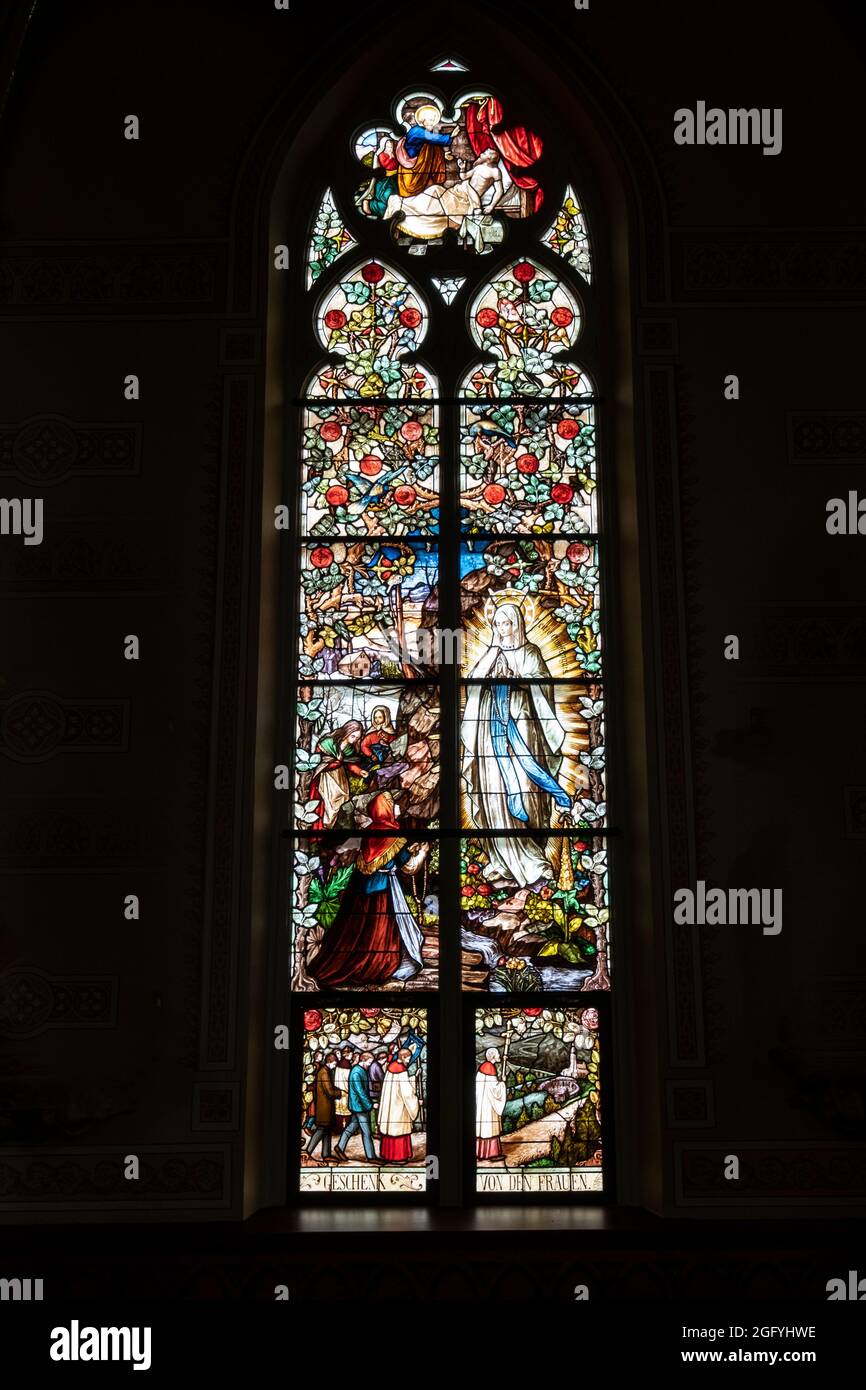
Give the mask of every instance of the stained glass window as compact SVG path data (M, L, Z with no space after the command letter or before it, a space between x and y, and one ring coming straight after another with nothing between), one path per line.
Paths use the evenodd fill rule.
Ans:
M425 1191L426 1182L427 1070L427 1014L423 1008L375 1006L359 1008L306 1008L303 1015L302 1102L300 1109L300 1190L306 1193L390 1194Z
M354 142L355 153L369 176L356 192L356 205L366 217L390 222L393 239L411 254L424 254L428 247L440 247L453 232L462 248L481 254L491 253L506 237L505 219L523 219L539 213L545 195L534 169L543 153L543 139L527 127L511 124L504 103L486 92L459 93L449 107L437 94L421 90L396 102L392 119L363 132ZM435 72L464 70L453 62L448 68L438 65Z
M329 188L324 194L314 223L307 259L307 285L311 286L336 259L358 244L346 227L335 204L332 192Z
M512 1194L556 1193L561 1195L602 1190L601 1105L599 1074L599 1015L596 1009L533 1007L478 1008L476 1012L476 1190L483 1193Z
M579 204L577 195L572 186L568 184L559 212L543 237L543 242L580 272L587 283L591 282L591 255L589 239L584 216Z
M432 282L448 305L452 304L466 281L464 277L431 277Z
M464 65L447 57L432 63L419 88L388 106L387 93L350 143L364 182L323 191L307 251L302 302L319 345L297 375L296 534L293 538L286 728L291 799L284 821L285 889L297 1083L302 1091L300 1154L292 1166L300 1192L325 1198L352 1192L428 1200L439 1177L427 1133L457 1134L478 1198L586 1197L603 1191L599 1033L611 1049L607 1007L614 905L609 862L605 682L609 679L596 358L582 346L597 317L587 218L575 187L544 166L545 131L517 123L526 105L466 85ZM462 1075L462 1094L429 1092L430 1067Z

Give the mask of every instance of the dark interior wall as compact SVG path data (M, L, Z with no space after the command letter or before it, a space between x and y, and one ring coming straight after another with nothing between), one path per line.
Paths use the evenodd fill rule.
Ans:
M47 530L41 547L0 538L0 566L10 597L0 745L5 772L2 849L8 896L0 982L4 1088L0 1199L6 1216L239 1215L243 1166L259 503L264 407L266 196L277 146L261 133L309 111L398 6L339 7L333 24L316 5L195 1L130 8L98 3L10 7L0 49L11 82L0 126L0 425L5 496L43 496ZM494 11L529 49L560 36L564 71L609 84L613 147L631 121L661 182L668 221L640 251L659 271L633 281L650 766L660 774L651 804L656 972L635 991L655 989L662 1028L639 1056L657 1082L666 1210L686 1214L844 1210L862 1194L865 1088L862 939L853 931L866 823L866 755L857 701L866 667L866 622L858 538L826 536L824 502L857 486L866 452L859 349L866 296L865 195L852 163L864 69L862 31L841 7L732 5L717 14L683 3L574 7L563 1ZM749 927L673 929L669 891L698 877L723 885L785 889L784 929L776 938ZM672 111L699 101L784 108L784 149L776 159L750 148L677 148ZM446 6L424 19L432 58L493 21L482 5ZM383 66L371 103L382 110L402 78L398 58ZM145 1159L142 1181L124 1183L119 1158L134 1151ZM742 1156L740 1186L721 1180L722 1154ZM124 634L141 635L142 661L122 660ZM742 636L740 663L721 659L726 633ZM142 920L124 921L124 894L141 894ZM123 400L125 373L141 375L142 400ZM123 140L125 114L140 115L142 140ZM740 375L740 401L723 401L723 376Z

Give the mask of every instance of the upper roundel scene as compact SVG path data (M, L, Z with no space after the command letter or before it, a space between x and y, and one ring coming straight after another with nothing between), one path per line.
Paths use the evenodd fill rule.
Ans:
M355 153L368 174L356 195L356 205L365 216L390 222L394 241L414 255L455 240L466 251L483 254L491 251L505 239L507 220L527 218L540 210L544 195L535 170L543 148L542 138L526 127L510 123L508 112L500 100L486 93L473 92L458 99L450 115L441 100L426 92L403 98L395 105L396 122L366 129L354 140Z

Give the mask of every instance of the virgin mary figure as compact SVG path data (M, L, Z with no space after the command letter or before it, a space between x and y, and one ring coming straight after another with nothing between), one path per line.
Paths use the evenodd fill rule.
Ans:
M370 836L363 840L333 923L327 930L317 954L309 963L309 970L321 988L380 985L390 980L408 981L421 971L423 936L406 899L399 877L400 872L410 875L416 873L426 855L427 845L407 847L406 839L394 833L399 830L398 808L389 792L378 793L369 804Z
M539 647L527 641L522 610L516 603L499 604L492 617L492 643L469 673L469 679L486 678L487 684L468 686L462 725L462 778L469 822L478 831L517 830L527 826L543 828L551 824L552 804L569 811L573 801L557 780L565 735L556 713L551 676ZM488 861L484 876L513 882L519 886L530 886L550 877L551 865L533 837L516 835L487 842Z

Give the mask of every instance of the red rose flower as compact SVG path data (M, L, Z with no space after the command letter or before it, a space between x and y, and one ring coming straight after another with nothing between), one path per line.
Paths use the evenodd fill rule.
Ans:
M423 433L423 427L418 421L410 420L404 423L400 429L400 434L402 438L408 442L414 442L421 438Z
M476 314L476 322L483 328L490 328L495 327L498 321L498 314L493 308L483 308Z
M348 500L349 495L347 489L340 485L333 485L326 491L325 498L329 505L334 507L344 505Z
M492 483L485 487L483 494L484 500L490 505L496 505L504 501L506 495L505 490L500 484Z
M368 1018L377 1017L381 1010L377 1007L371 1007L369 1008L361 1008L359 1011L363 1017Z
M307 1009L304 1014L304 1026L306 1031L311 1032L317 1032L322 1023L322 1016L321 1012L315 1009Z
M364 281L370 284L377 284L384 278L384 270L382 266L374 262L366 264L362 269L361 274Z
M326 327L331 330L338 330L344 327L347 322L347 315L341 310L329 310L324 317L324 323Z
M574 495L574 490L570 485L563 483L557 483L551 489L550 494L552 501L562 504L566 504L570 502Z
M559 437L566 440L570 440L576 437L582 428L580 422L570 419L563 419L556 425L556 431Z
M587 848L587 842L579 841L575 841L575 849L579 851L585 851Z
M310 556L310 561L314 568L326 568L331 564L334 558L333 552L328 546L318 546L312 552Z
M360 461L359 468L361 473L366 476L372 477L377 475L381 470L383 465L381 459L374 455L365 455Z
M519 456L516 460L517 469L522 473L527 474L533 474L539 469L539 458L535 455L530 453L526 453Z
M524 1008L523 1012L526 1017L537 1017L542 1014L542 1009L539 1007L531 1007L529 1008Z
M573 312L567 307L558 307L553 310L551 316L552 322L558 327L567 327L572 323L574 316Z
M528 262L524 261L519 263L514 267L513 274L515 279L522 284L526 284L534 279L536 273L535 268Z
M321 438L326 441L333 442L339 439L342 434L342 426L334 421L325 421L320 427L319 431Z
M422 314L415 308L410 307L405 309L400 313L399 318L402 325L411 329L417 328L422 321Z
M398 505L402 507L409 507L416 499L416 491L411 485L398 486L394 491L394 498Z
M588 546L579 542L570 544L567 550L567 558L574 564L581 564L586 562L591 556L592 552Z

